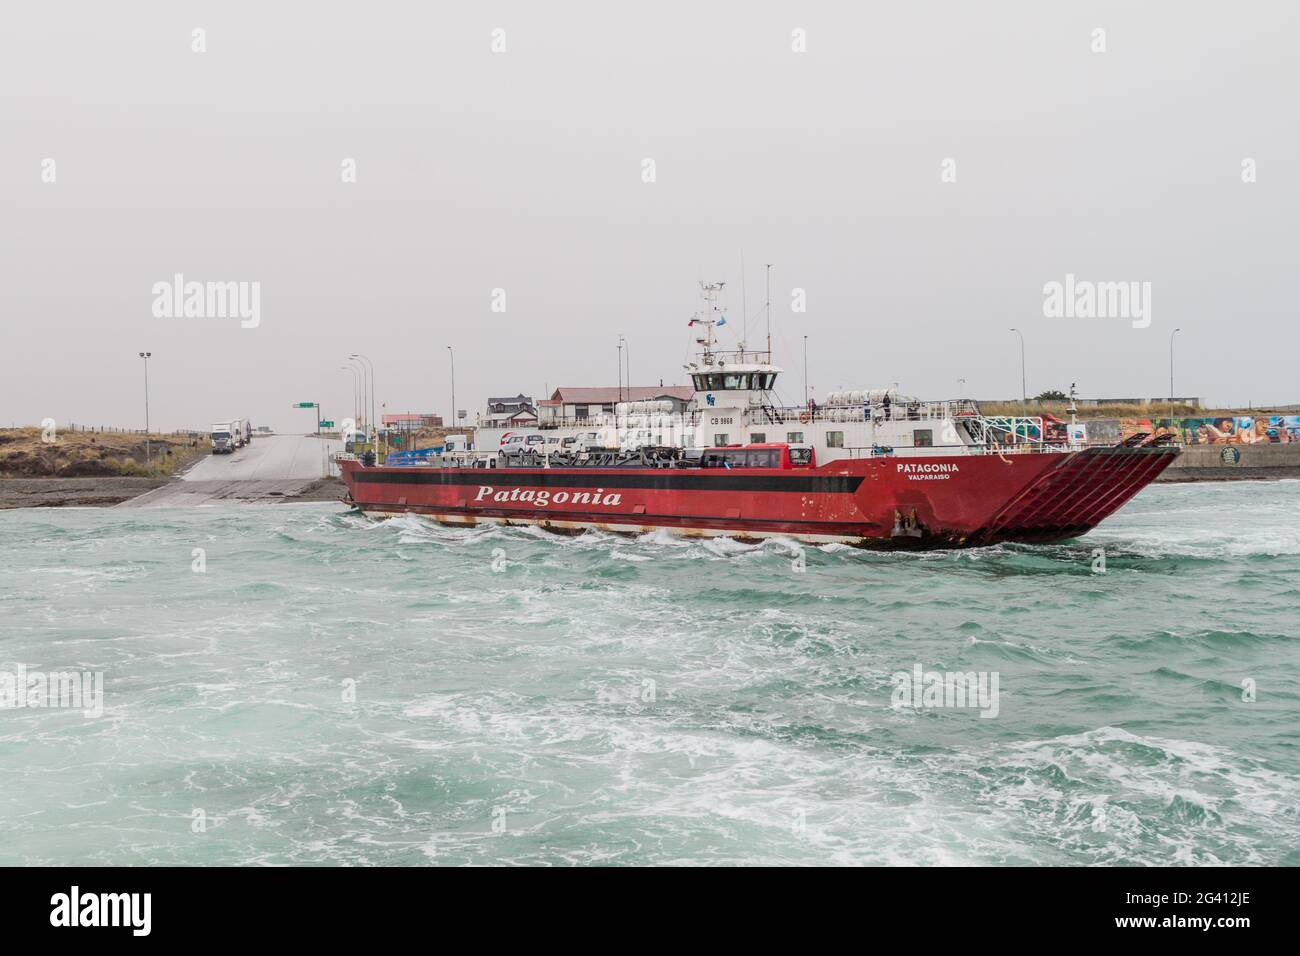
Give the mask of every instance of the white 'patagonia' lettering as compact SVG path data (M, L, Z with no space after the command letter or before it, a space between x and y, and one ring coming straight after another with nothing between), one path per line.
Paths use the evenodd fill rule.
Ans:
M897 472L910 474L915 473L954 473L959 472L959 465L955 463L897 463Z
M614 506L621 505L621 493L606 493L603 488L598 488L593 492L553 492L543 489L524 489L520 488L498 489L493 486L479 486L474 502L490 501L496 503L526 503L538 508L548 508L552 503L559 504L569 503Z

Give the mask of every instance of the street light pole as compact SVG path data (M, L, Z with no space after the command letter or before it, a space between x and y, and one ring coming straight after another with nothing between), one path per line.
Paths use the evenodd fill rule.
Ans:
M451 400L452 404L450 421L448 427L455 427L457 419L457 412L455 398L454 357L454 349L448 344L447 349L449 353L451 384Z
M618 340L617 348L618 352L618 396L619 402L623 402L623 357L624 337L620 334Z
M379 422L376 416L375 394L376 390L375 376L373 363L365 354L356 353L351 357L362 359L369 367L370 403L371 424L375 429L375 445L374 450L378 461Z
M362 432L364 438L368 441L370 419L368 409L368 379L365 367L356 356L350 356L350 360L358 363L354 368L359 371L361 379L361 409L359 419L364 425Z
M1025 349L1023 333L1015 327L1009 330L1016 333L1019 337L1020 343L1022 378L1022 417L1027 414L1027 393L1025 371Z
M146 460L148 464L151 460L149 413L148 381L147 368L148 360L152 353L150 352L140 351L139 355L144 361L145 410L146 414Z
M1176 327L1171 333L1170 338L1170 389L1169 396L1170 418L1170 426L1172 429L1172 423L1174 415L1174 338L1181 329Z
M351 372L354 380L353 394L354 404L354 414L353 418L354 424L360 419L358 394L359 380L357 370L354 366L344 366L340 369Z

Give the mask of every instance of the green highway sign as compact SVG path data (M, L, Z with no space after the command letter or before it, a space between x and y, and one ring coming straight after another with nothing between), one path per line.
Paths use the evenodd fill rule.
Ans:
M330 420L320 420L320 426L324 428L331 428L335 425L334 421Z
M312 402L298 402L295 407L300 408L312 408L316 407L316 403Z

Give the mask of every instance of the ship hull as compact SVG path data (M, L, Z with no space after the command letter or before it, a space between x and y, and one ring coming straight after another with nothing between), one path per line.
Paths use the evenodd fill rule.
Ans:
M724 535L742 539L778 536L816 543L841 542L864 547L905 548L971 547L1007 541L1046 542L1085 534L1154 479L1179 453L1170 447L1113 447L1054 453L936 457L888 457L838 461L813 469L505 468L363 467L354 461L339 462L350 495L344 500L370 514L416 513L448 525L473 525L486 522L535 525L559 532L578 532L590 528L639 534L662 529L685 535Z

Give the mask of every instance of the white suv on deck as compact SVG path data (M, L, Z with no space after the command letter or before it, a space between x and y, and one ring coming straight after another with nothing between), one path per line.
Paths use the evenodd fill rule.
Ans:
M527 452L534 452L541 454L544 448L545 438L542 434L528 434L516 433L509 436L501 445L500 453L507 458L518 457Z

